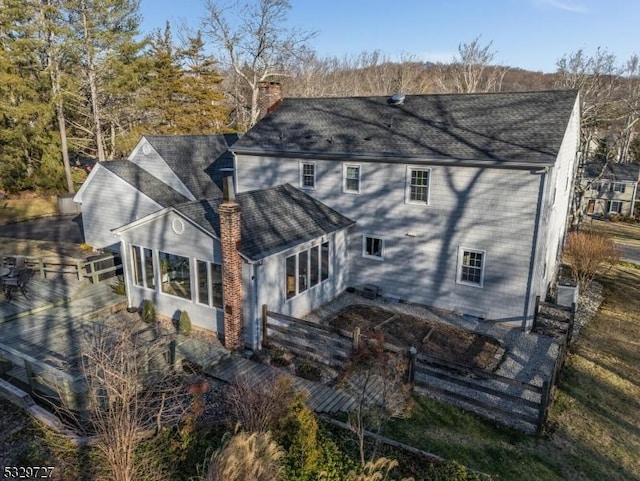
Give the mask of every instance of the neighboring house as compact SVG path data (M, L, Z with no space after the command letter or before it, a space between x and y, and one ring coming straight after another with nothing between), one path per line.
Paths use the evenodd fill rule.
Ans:
M613 215L630 216L635 215L638 193L638 185L640 181L640 164L614 163L589 163L584 165L584 172L581 183L583 190L581 202L581 213L588 215L606 217Z
M577 92L548 92L315 99L270 99L269 114L229 148L234 155L234 176L225 178L224 196L216 179L229 172L229 166L216 170L215 154L207 158L210 164L185 161L185 137L161 137L145 136L122 168L100 163L75 198L81 202L87 242L99 248L112 247L117 237L125 271L129 306L136 306L151 298L160 314L174 318L187 310L194 325L222 333L228 348L261 345L260 307L300 317L352 286L376 285L383 296L453 310L480 319L530 329L537 295L544 296L555 277L563 243L580 129ZM167 152L189 165L167 160ZM111 202L106 216L100 210Z

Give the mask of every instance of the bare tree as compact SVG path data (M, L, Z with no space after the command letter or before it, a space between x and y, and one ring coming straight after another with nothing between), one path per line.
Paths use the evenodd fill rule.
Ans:
M249 118L248 127L252 127L259 118L258 97L259 84L268 80L289 75L290 63L307 50L307 41L316 34L286 27L287 15L291 7L288 0L256 0L252 3L242 3L238 0L221 8L214 0L207 0L208 15L204 23L204 31L227 59L229 70L240 79L242 83L249 91Z
M436 81L440 91L447 92L467 93L500 91L502 87L502 82L508 70L506 67L499 67L492 65L497 51L492 50L493 41L485 45L481 44L481 37L477 36L469 43L462 43L458 45L458 55L452 59L452 64L438 65L439 75Z
M352 355L351 364L347 371L345 387L354 397L356 401L354 409L349 413L348 424L357 439L361 465L363 469L367 464L367 458L365 452L365 441L368 431L380 436L386 422L392 417L400 416L406 411L411 389L403 381L406 364L399 354L389 352L384 349L384 338L381 333L376 336L364 340ZM376 457L377 444L375 445L368 461L373 461Z
M154 327L139 321L114 316L110 320L97 324L83 336L82 344L83 348L82 369L87 385L86 393L80 400L77 406L65 408L64 417L74 420L74 428L96 437L95 446L103 456L112 479L119 481L130 481L138 479L163 479L156 461L161 457L153 449L153 443L148 443L143 453L139 448L141 441L157 433L163 425L174 425L182 421L189 408L191 397L186 386L185 378L172 370L165 360L167 345Z

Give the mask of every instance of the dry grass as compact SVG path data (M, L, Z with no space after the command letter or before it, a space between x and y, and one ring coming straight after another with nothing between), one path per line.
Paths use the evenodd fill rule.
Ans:
M61 242L43 241L20 239L4 237L0 237L0 254L7 255L19 255L41 257L50 257L54 258L61 257L68 257L78 259L85 259L90 253L80 245L72 243Z
M551 438L553 444L562 448L567 455L568 465L567 475L577 472L599 474L585 479L629 480L640 479L640 269L629 266L618 266L603 277L606 301L593 321L587 326L569 359L563 375L557 404L550 421L555 428Z
M57 199L54 195L50 197L40 197L13 199L4 199L0 200L0 224L11 222L16 222L30 219L48 215L53 215L57 214Z
M394 421L387 435L417 447L459 462L474 469L497 475L502 480L521 480L640 481L640 269L629 264L616 266L598 279L605 287L605 301L593 320L581 330L580 339L573 345L560 381L555 404L551 411L545 437L538 439L501 428L456 408L423 398L416 398L416 406L409 419Z
M251 433L239 432L225 442L222 448L211 457L206 481L272 481L277 479L282 471L281 463L284 453L272 439L270 433Z
M581 226L581 230L597 232L604 234L612 238L613 240L622 244L632 245L640 247L640 223L632 224L621 222L612 222L600 220L588 220Z

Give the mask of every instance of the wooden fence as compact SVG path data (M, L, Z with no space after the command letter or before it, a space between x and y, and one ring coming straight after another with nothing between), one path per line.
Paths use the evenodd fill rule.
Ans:
M523 382L487 371L448 361L423 353L419 353L413 348L404 348L384 343L385 350L406 356L407 381L413 385L414 391L435 394L475 407L474 411L481 415L488 413L498 414L515 421L515 425L524 431L541 434L554 396L554 390L568 350L575 318L574 305L566 339L560 346L560 350L552 371L551 377L540 385ZM262 322L263 344L278 347L303 357L335 367L343 367L364 337L358 328L348 331L321 325L270 311L263 304L262 311Z
M20 256L4 254L0 254L0 267L11 265L16 257L23 257L27 266L34 272L39 274L43 278L47 278L47 275L54 274L67 274L76 276L78 280L85 279L90 279L92 283L97 283L103 280L110 278L122 272L122 265L119 258L111 254L91 257L85 260L50 256L46 257L30 256Z
M575 321L577 308L576 303L572 303L571 307L564 308L569 314L566 333L560 346L558 355L555 361L550 379L546 381L542 395L541 409L539 423L539 432L541 432L548 415L549 410L552 406L555 399L555 392L561 371L564 366L569 349L572 343L575 339ZM534 325L542 307L546 304L540 301L539 295L536 299L536 304ZM553 305L555 309L561 306Z

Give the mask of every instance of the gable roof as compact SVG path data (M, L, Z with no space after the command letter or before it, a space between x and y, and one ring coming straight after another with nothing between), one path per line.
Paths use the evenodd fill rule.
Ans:
M492 164L503 164L523 162L534 164L552 164L556 158L577 98L577 91L544 91L538 92L465 94L406 95L402 104L393 104L388 97L312 98L285 98L279 108L256 124L253 128L231 147L232 151L242 154L269 154L377 159L399 159L477 161Z
M220 134L218 135L145 135L144 137L186 186L196 199L217 197L221 196L222 182L223 173L220 168L233 168L233 158L228 149L238 138L238 134Z
M605 169L605 163L600 162L593 162L584 164L584 171L585 177L593 179L597 178L602 172L602 177L605 179L636 182L640 179L640 164L624 163L615 163L611 162L607 164Z
M162 206L166 206L187 201L186 197L152 175L140 167L136 164L125 159L101 162L98 165L108 170Z
M241 206L241 254L251 260L258 260L302 243L353 225L355 222L342 215L315 199L288 184L270 188L236 194L236 202ZM219 222L218 209L221 203L221 198L187 202L173 207L206 231L219 238Z

